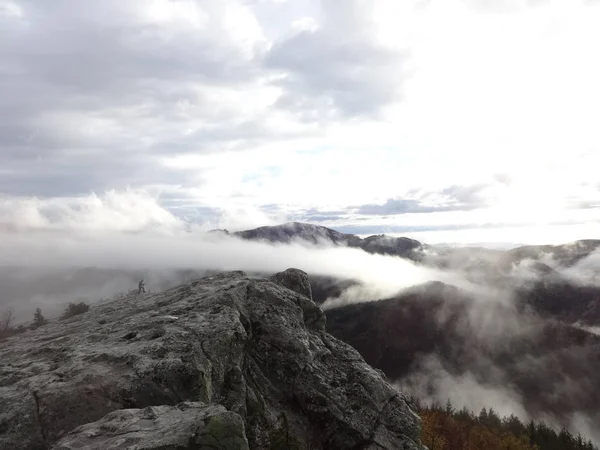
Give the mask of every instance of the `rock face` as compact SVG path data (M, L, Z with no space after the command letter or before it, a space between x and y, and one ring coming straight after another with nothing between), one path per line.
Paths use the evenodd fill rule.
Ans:
M110 413L99 421L81 426L70 433L51 449L54 450L77 450L87 448L109 449L136 448L147 450L194 450L200 448L220 450L248 450L248 444L245 434L243 419L237 414L227 411L223 406L217 405L208 406L201 403L184 402L176 407L168 406L156 406L143 409L125 409Z
M305 272L289 270L269 280L250 278L240 271L206 277L158 294L133 295L92 308L89 312L0 342L0 450L85 449L244 449L419 449L419 418L409 409L402 394L389 385L376 370L367 365L358 352L325 332L325 316L311 299Z

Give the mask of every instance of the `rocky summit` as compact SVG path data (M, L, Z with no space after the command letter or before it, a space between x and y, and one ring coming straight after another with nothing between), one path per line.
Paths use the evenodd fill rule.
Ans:
M423 449L419 443L420 421L399 393L351 347L325 332L325 315L313 301L307 274L293 268L267 279L249 277L242 272L230 272L202 278L161 293L131 295L92 307L88 312L0 341L0 450L97 450L124 449L132 450L243 449L296 450Z

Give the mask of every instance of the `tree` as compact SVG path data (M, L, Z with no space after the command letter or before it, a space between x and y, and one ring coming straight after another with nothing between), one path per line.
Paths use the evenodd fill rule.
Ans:
M449 398L448 398L445 406L445 410L444 412L449 415L453 414L454 413L454 409Z
M488 420L488 413L486 408L484 407L483 407L480 412L478 416L478 421L482 424L486 424Z
M490 407L488 411L487 420L484 424L485 425L491 428L500 429L502 425L502 421L499 415Z
M12 308L6 311L3 315L0 321L0 335L8 335L10 332L12 324L14 320L14 313Z
M422 420L421 442L432 450L589 450L600 450L590 441L584 441L583 437L573 435L565 426L558 432L551 428L543 422L537 422L531 421L526 425L516 416L501 417L491 408L483 408L478 415L471 413L465 408L458 410L448 404L444 406L438 405L426 406L418 410Z
M446 440L442 431L441 424L442 415L439 411L431 410L421 411L422 426L421 437L421 442L429 448L429 450L444 450L446 444Z
M474 414L470 410L463 406L463 408L459 411L455 412L455 415L457 419L465 422L473 422L475 419Z
M509 417L505 417L502 421L502 427L510 432L515 435L518 436L525 434L527 430L523 424L518 417L513 414L512 413Z
M34 315L33 323L33 327L36 328L44 325L48 322L47 321L43 315L40 308L36 308Z
M527 427L530 445L534 445L536 441L536 434L535 425L532 419Z

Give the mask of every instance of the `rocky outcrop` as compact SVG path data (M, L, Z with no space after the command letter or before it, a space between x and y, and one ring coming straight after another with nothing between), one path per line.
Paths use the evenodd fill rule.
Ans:
M147 449L243 448L245 438L250 449L418 449L419 420L399 393L382 378L379 372L367 365L358 352L325 332L325 316L311 299L304 272L290 269L269 279L250 278L240 271L206 277L158 294L133 295L94 307L88 312L0 342L0 449L28 450L84 448L89 450L118 448ZM146 445L165 439L163 447ZM224 426L228 431L220 437Z
M226 410L223 406L217 405L208 406L201 403L185 402L175 407L169 406L156 406L143 409L124 409L110 413L100 420L77 428L62 439L51 450L76 450L92 448L105 449L113 449L134 448L148 450L195 450L201 448L220 450L248 450L248 443L246 438L243 420L238 414Z
M278 284L302 295L303 295L313 301L311 286L308 275L304 272L297 269L287 269L286 271L278 273L269 278L270 280Z

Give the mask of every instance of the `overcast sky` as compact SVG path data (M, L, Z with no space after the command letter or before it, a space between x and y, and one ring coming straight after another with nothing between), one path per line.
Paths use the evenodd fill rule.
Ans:
M0 227L4 230L57 229L138 230L153 226L178 227L189 221L203 228L241 229L295 220L316 223L349 232L402 234L429 242L558 242L597 237L600 201L600 1L588 0L321 0L0 0Z

